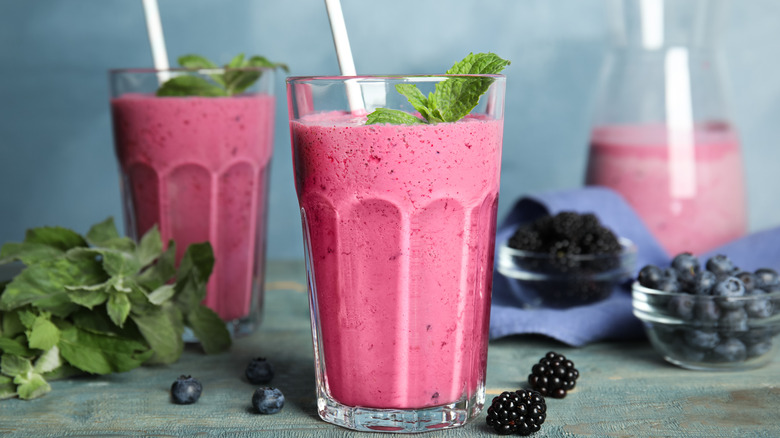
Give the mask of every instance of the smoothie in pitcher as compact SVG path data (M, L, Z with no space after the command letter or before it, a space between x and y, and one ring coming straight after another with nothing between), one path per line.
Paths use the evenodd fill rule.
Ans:
M495 231L503 120L471 115L457 122L420 125L364 125L365 117L354 117L341 111L307 115L291 122L296 186L302 213L306 249L313 279L313 315L318 321L319 370L331 397L344 405L377 408L423 408L467 400L484 389Z
M177 262L189 244L206 241L211 242L215 256L215 266L208 284L205 303L227 321L245 318L262 305L262 293L255 293L257 288L262 288L264 260L265 213L269 163L272 153L274 102L273 95L251 94L229 97L158 97L146 94L125 94L111 100L116 150L121 172L128 232L139 237L155 224L159 225L163 241L172 239L176 242Z
M596 128L592 135L586 183L610 187L620 193L632 206L668 252L674 254L687 251L699 254L744 235L747 226L743 169L737 134L726 124L709 124L699 126L682 137L678 144L673 144L668 129L662 125L609 126Z

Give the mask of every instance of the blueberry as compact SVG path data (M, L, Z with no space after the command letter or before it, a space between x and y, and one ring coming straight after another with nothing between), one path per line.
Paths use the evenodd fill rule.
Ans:
M699 298L694 304L694 314L697 320L701 322L708 323L716 322L720 319L722 312L720 306L711 299Z
M649 288L656 289L663 275L662 269L657 266L653 265L646 265L639 271L637 279L640 285Z
M720 342L720 337L718 333L713 331L697 330L688 330L684 332L684 339L689 346L700 350L708 350L714 348Z
M676 271L671 268L667 268L662 271L662 275L657 284L656 289L666 292L674 293L680 291L680 285L678 281Z
M245 374L250 383L255 384L265 384L271 381L274 376L274 369L271 363L264 358L260 357L251 360L248 364L245 370Z
M731 260L727 256L722 254L718 254L710 258L706 261L706 269L714 273L719 277L729 275L733 275L734 271L737 269Z
M196 402L202 394L202 386L200 382L188 375L182 375L171 385L171 391L172 401L177 404L191 404Z
M710 295L712 292L712 290L717 282L717 276L713 273L707 270L703 270L698 272L695 277L693 283L693 288L692 292L697 295Z
M754 318L766 318L773 315L773 302L768 298L762 298L761 295L765 295L762 289L754 289L749 295L754 298L746 302L745 309L749 317Z
M671 314L685 320L691 320L694 315L694 303L695 297L691 295L681 294L672 297L668 304L668 309Z
M756 277L752 272L742 271L735 275L735 277L742 281L746 291L748 294L756 288L756 281L757 281Z
M727 338L727 339L718 344L711 352L711 359L715 362L736 362L745 360L747 356L747 350L745 345L739 340L735 338Z
M746 332L748 329L748 319L747 312L742 308L730 310L724 312L718 322L719 326L731 332Z
M737 298L745 296L745 288L742 282L735 277L728 277L714 285L712 292L713 295L721 298L718 303L722 308L730 310L736 309L741 307L745 304Z
M691 252L683 252L674 257L671 263L671 267L676 271L677 275L678 281L684 284L692 284L697 274L700 270L700 264L698 259Z
M285 397L279 389L270 387L260 387L255 390L252 397L252 406L261 414L274 414L280 412L284 405Z
M680 359L686 362L700 362L704 360L706 354L705 350L690 347L681 337L670 342L665 346L671 356L675 356Z
M746 354L748 358L762 356L771 350L772 344L771 340L767 340L760 342L746 345Z
M758 288L765 289L769 286L773 286L780 285L780 276L775 270L768 268L760 268L753 273L756 277L756 287Z

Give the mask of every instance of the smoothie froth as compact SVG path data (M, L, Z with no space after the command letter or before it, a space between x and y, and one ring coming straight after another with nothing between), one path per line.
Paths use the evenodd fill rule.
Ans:
M163 241L175 240L178 262L189 244L210 240L215 253L215 267L208 284L205 303L227 321L246 318L254 308L262 307L262 293L257 293L263 282L265 242L265 212L269 162L272 152L274 96L258 94L230 97L158 97L140 94L126 94L111 101L117 155L123 177L122 188L126 202L126 224L130 234L138 238L155 224L159 225Z
M458 122L429 125L364 125L364 120L338 112L307 116L291 123L296 183L303 221L306 249L314 282L313 309L318 322L319 373L332 397L343 405L379 408L421 408L457 402L468 398L484 388L496 212L498 193L503 121L470 117Z

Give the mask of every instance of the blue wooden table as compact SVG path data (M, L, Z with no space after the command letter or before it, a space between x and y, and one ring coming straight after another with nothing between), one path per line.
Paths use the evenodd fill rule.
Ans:
M201 354L196 346L189 347L177 364L161 367L144 367L125 373L107 376L75 378L52 383L53 391L41 398L29 401L14 399L0 401L0 435L25 437L42 436L72 437L95 436L213 436L236 437L263 436L296 438L389 435L352 432L320 421L316 411L313 360L303 266L301 262L269 262L265 318L262 329L250 336L236 340L230 351L213 357ZM645 342L599 343L572 349L550 340L532 337L515 337L492 342L489 349L488 400L502 391L522 388L533 363L551 348L573 359L581 374L576 387L565 399L548 399L548 417L537 437L610 436L780 437L780 357L763 369L741 372L704 372L684 370L665 363ZM272 384L285 392L286 405L280 414L265 416L254 413L250 403L254 387L243 378L243 371L250 358L264 356L272 360L278 372ZM169 387L180 374L190 374L203 382L203 397L194 405L175 405L170 402ZM483 416L463 428L425 433L426 437L497 437L485 424Z

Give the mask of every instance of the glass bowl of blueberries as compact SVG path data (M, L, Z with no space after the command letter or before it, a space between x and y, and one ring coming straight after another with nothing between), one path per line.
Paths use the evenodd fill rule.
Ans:
M637 247L629 239L618 237L608 228L603 226L595 214L565 211L554 215L543 216L518 228L511 238L499 245L497 267L498 272L510 280L510 290L525 308L563 308L594 303L608 298L617 285L630 283L636 264Z
M773 359L780 343L780 277L775 269L763 268L752 271L739 269L726 255L720 254L707 259L703 266L697 257L688 252L675 255L669 267L662 268L654 265L644 265L632 287L633 313L642 321L651 344L669 362L688 369L701 370L741 370L757 368L765 365Z

